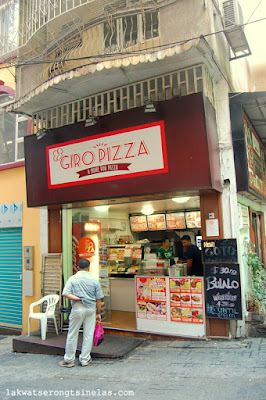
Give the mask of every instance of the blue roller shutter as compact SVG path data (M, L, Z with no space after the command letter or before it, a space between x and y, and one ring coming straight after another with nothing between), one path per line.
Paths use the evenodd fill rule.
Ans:
M22 228L10 228L4 229L0 229L0 326L22 327Z

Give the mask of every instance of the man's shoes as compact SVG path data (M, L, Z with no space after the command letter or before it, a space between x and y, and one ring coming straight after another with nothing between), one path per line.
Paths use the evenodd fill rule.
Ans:
M91 357L90 360L86 362L82 363L80 361L80 366L85 367L89 365L92 361Z
M62 367L70 368L75 366L75 363L73 361L68 363L63 360L59 362L59 365Z

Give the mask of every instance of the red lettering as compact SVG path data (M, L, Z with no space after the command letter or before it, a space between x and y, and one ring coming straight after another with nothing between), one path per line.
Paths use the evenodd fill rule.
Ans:
M74 167L79 167L80 165L80 156L81 155L77 154L72 155L74 156Z
M121 160L123 158L121 157L119 158L117 157L119 152L120 152L121 148L121 145L115 145L117 146L112 146L112 148L117 148L117 149L113 158L113 161Z
M66 161L68 161L68 157L69 156L63 156L60 160L60 164L61 168L66 169L70 168L69 167L69 163L67 163L65 164L65 159L67 159Z
M107 157L108 161L111 161L111 151L110 147L107 147Z
M106 155L106 153L104 149L99 148L98 150L99 162L101 162L105 159Z
M149 153L148 149L144 141L141 141L139 148L138 155L139 156L143 154L144 154L148 155Z
M95 160L95 156L93 152L89 151L88 151L84 153L83 152L82 159L83 164L87 165L91 165L94 161Z
M136 156L137 155L130 155L130 153L135 143L126 143L125 146L129 146L129 148L126 154L125 158L132 158Z

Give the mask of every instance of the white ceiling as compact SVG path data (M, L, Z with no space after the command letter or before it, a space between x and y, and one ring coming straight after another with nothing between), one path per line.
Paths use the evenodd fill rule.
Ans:
M182 203L178 203L174 202L171 198L167 199L159 200L150 200L134 202L121 203L122 199L117 199L115 204L110 204L109 212L118 212L130 214L141 214L141 211L144 205L151 205L153 208L155 213L160 212L178 211L187 210L191 210L200 209L200 200L199 196L193 196L186 202ZM71 205L76 209L82 208L93 207L97 204L89 202L91 203L79 203Z

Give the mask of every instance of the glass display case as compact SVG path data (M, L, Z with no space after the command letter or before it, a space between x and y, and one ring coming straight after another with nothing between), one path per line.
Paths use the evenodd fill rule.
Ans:
M155 275L159 276L164 275L168 275L168 269L170 266L170 261L166 259L151 259L147 260L142 260L140 264L140 269L138 273L140 275Z
M100 265L108 270L108 277L125 277L134 275L137 273L139 273L142 255L142 251L141 247L134 244L123 245L119 244L115 245L106 245L100 247Z

